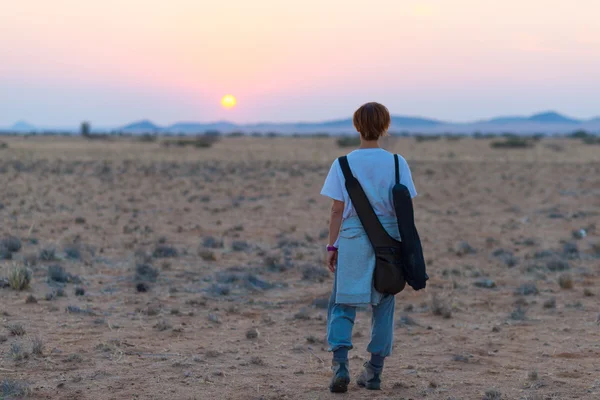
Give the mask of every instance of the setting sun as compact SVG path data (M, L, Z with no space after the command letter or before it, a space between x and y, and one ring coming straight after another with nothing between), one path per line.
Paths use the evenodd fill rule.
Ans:
M236 99L233 95L226 95L222 98L221 103L223 107L228 109L232 108L237 104L237 100Z

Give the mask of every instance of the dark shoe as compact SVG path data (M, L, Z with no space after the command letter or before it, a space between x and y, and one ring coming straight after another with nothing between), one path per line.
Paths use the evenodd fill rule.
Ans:
M347 362L341 363L333 360L332 366L333 376L330 385L330 391L334 393L343 393L347 392L348 385L350 381L350 376Z
M369 390L380 390L381 386L381 378L380 380L381 371L376 371L374 367L368 362L366 362L361 373L357 379L357 384L362 387L364 387Z

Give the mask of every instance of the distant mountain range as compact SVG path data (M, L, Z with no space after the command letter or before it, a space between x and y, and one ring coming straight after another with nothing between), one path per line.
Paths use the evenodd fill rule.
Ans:
M426 133L502 133L506 132L528 134L538 133L555 134L569 133L579 129L600 133L600 117L590 120L579 120L562 115L556 112L549 111L528 116L515 116L497 117L486 120L464 123L453 123L428 118L401 116L392 116L391 132ZM325 133L339 134L355 132L352 123L352 118L320 122L235 124L225 121L210 123L185 122L163 127L157 125L147 120L137 122L121 127L119 131L132 134L153 133L193 134L211 131L218 131L223 133L242 132L246 133L259 132L263 133L276 132L285 134L302 133Z
M469 134L477 132L486 133L506 133L529 134L541 133L548 134L565 134L581 129L594 133L600 133L600 117L588 120L581 120L568 117L553 111L549 111L527 116L504 116L472 122L462 123L456 123L427 118L404 116L392 116L391 132L424 133L462 133ZM226 134L235 132L252 133L257 132L264 133L275 132L283 134L309 134L319 133L342 134L355 132L351 118L319 122L275 123L239 124L223 121L209 123L189 122L181 122L168 126L159 126L148 120L139 121L121 127L96 129L94 131L105 131L120 132L128 134L197 134L215 131ZM52 129L34 127L26 122L21 121L4 131L21 132L52 131ZM77 132L78 128L73 128L70 132Z

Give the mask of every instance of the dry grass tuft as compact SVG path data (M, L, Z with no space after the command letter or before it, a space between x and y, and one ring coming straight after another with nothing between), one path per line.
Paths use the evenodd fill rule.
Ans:
M14 267L10 272L8 276L8 282L11 288L14 290L20 291L28 289L30 286L32 276L31 271L24 267Z
M5 325L5 327L9 332L12 336L23 336L27 333L21 324L7 324L9 325Z
M572 278L569 274L563 274L559 276L558 280L559 286L563 289L571 289L575 286L574 285Z

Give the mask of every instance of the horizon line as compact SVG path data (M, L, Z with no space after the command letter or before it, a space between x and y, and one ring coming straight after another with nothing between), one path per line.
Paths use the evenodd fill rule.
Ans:
M95 125L98 127L116 129L143 122L149 122L160 128L166 128L178 124L199 124L203 125L220 124L229 124L237 126L272 125L307 124L323 124L348 120L352 120L352 116L317 120L270 121L248 122L233 122L225 119L204 121L196 120L180 120L175 122L163 124L154 122L151 118L141 118L125 123L119 124ZM428 120L436 122L440 124L472 124L486 122L494 119L503 118L529 118L540 115L547 114L555 114L570 119L576 120L581 123L591 121L600 118L600 114L589 117L574 117L551 109L527 114L498 115L487 117L481 117L477 119L460 121L452 120L446 120L420 115L406 115L390 113L391 118L411 118ZM94 129L93 121L83 119L74 125L70 125L54 124L50 125L42 124L34 124L25 119L19 119L10 126L0 126L0 129L11 128L15 125L22 123L29 125L37 129L53 129L79 126L82 122L89 122Z

